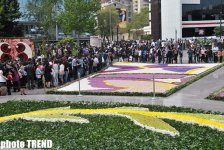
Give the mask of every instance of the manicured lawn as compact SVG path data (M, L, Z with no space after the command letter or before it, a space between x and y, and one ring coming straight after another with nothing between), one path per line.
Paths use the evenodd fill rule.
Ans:
M75 116L81 117L89 120L89 123L82 123L84 124L69 122L51 122L29 121L22 119L13 120L4 122L0 122L0 141L7 140L17 140L38 139L48 139L53 141L53 149L60 149L64 150L77 149L146 149L224 149L224 132L213 129L207 126L200 126L196 124L186 123L168 119L160 119L174 128L181 134L178 136L172 136L152 131L135 124L128 118L116 116L95 114L96 115L88 114L76 114ZM98 103L80 102L76 103L66 102L49 102L43 101L39 102L27 101L12 101L0 105L0 118L6 116L51 108L66 107L70 106L70 110L77 110L81 111L84 109L98 110L103 108L107 109L108 108L122 107L135 109L134 107L148 108L148 111L152 112L171 113L176 112L184 116L185 112L194 116L209 118L208 116L215 117L215 115L208 115L212 112L205 112L201 110L196 110L188 108L168 107L145 105L124 104L112 103ZM214 114L219 114L218 118L223 117L218 113Z

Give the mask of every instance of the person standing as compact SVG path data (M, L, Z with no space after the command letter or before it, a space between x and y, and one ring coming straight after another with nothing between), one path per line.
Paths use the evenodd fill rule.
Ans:
M20 67L19 72L20 72L22 77L20 79L20 83L21 91L20 89L21 95L28 95L25 93L27 81L27 72L25 70L25 66L24 68L23 63Z
M45 66L44 73L45 83L47 88L50 88L51 84L52 76L51 71L52 73L51 66L50 67L49 62L47 62Z
M188 53L188 62L189 64L193 63L193 59L192 61L193 57L193 51L190 47L187 53Z
M99 62L97 57L95 56L93 60L93 71L96 72L97 72L97 66Z
M20 86L19 88L20 84L19 82L20 78L20 77L17 64L18 63L14 62L12 67L13 67L12 71L13 81L13 86L14 92L18 91L19 93L20 90Z
M63 80L64 76L64 69L65 67L62 61L60 62L59 71L59 77L61 85L64 84L64 78Z
M42 77L43 73L39 64L38 67L37 67L35 72L37 81L37 86L38 88L42 88Z
M181 49L179 52L180 64L184 63L183 62L183 51Z
M28 82L27 80L28 84L28 89L30 90L34 88L34 83L33 85L34 79L34 73L35 73L33 64L32 63L30 59L28 62L28 64L25 68L27 73L27 78Z
M72 67L74 80L78 79L77 78L77 57L75 57L72 61Z
M0 96L4 96L7 95L7 89L6 84L7 76L6 78L3 74L3 71L1 67L0 70Z
M213 53L211 49L209 49L207 53L208 59L208 63L212 63L212 61Z
M58 82L59 70L58 61L56 60L53 65L54 73L54 83L53 83L55 87L58 86Z
M13 81L12 72L10 71L8 71L7 76L7 87L8 95L11 95L11 89L13 85Z
M218 52L219 58L219 62L222 63L223 59L223 52L221 51Z
M67 83L68 79L69 71L69 64L67 60L64 60L64 83Z

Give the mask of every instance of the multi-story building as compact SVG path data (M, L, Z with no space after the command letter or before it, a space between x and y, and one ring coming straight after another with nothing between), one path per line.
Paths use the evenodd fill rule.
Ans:
M149 0L134 0L132 1L133 5L133 13L140 13L142 8L147 7L149 7Z
M152 10L152 34L155 39L159 39L174 38L172 39L191 37L195 37L214 36L214 28L217 27L222 26L223 22L222 17L223 19L223 5L222 0L151 0Z
M126 11L126 15L127 19L126 19L129 23L131 20L133 12L132 5L132 0L101 0L101 7L115 6L117 9L121 9Z

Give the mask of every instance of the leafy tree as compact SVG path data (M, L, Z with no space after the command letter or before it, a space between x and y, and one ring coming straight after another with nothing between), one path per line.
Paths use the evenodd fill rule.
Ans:
M130 23L127 24L126 28L120 29L121 33L128 33L129 37L132 32L134 36L140 36L144 34L143 30L140 28L142 28L149 25L149 9L146 7L142 9L140 13L136 13L134 14L132 19Z
M55 32L54 32L56 24L57 18L58 13L62 10L63 0L29 0L26 6L28 12L26 16L27 18L34 21L39 29L43 28L43 33L45 33L46 37L49 38L49 37L53 38L54 35L55 37Z
M139 29L149 25L149 10L146 6L146 8L143 8L140 13L135 13L133 16L131 23L131 28L134 29Z
M110 35L110 26L112 31L113 33L113 31L116 27L119 22L119 20L118 13L116 9L112 7L107 7L109 8L101 9L102 10L98 11L97 15L98 23L98 31L101 36L102 38L103 36L103 39L107 38L107 40Z
M63 32L68 33L69 33L74 30L77 32L79 38L80 34L84 32L94 33L96 30L96 28L95 28L97 24L96 19L96 13L100 8L100 4L98 0L64 0L64 9L60 14L58 18L58 21L60 25L62 28ZM78 41L79 44L79 39Z
M220 31L220 28L221 27L215 27L214 30L214 32L216 36L220 36L220 35L222 31L222 36L223 34L224 28L223 26Z
M76 44L75 40L71 37L66 37L64 38L58 42L57 43L57 47L62 47L66 45L68 45L72 47L70 48L75 48Z
M65 47L68 51L69 53L70 56L70 54L75 55L77 54L77 48L76 43L74 39L75 38L70 37L66 37L62 39L58 42L57 41L57 45L55 45L59 48Z
M15 20L19 18L21 15L21 13L19 11L19 5L18 0L0 0L0 36L7 37L5 36L11 37L9 36L14 36L14 34L17 23Z

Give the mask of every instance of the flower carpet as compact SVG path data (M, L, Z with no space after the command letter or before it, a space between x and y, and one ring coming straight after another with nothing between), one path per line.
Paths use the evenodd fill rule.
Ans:
M224 87L212 93L210 93L210 95L206 98L213 100L215 100L224 101Z
M81 91L88 94L96 94L119 95L128 95L131 93L134 95L140 95L149 94L153 92L153 77L155 80L155 92L161 96L165 95L170 91L178 88L191 81L196 79L199 76L212 70L220 66L220 64L168 64L170 65L164 64L155 64L133 63L115 63L114 65L99 73L83 79L80 81L81 85ZM53 92L54 93L78 92L79 88L79 82L75 82L71 84L60 88Z
M111 103L102 103L80 102L74 103L70 102L48 101L10 101L0 105L0 141L8 140L13 141L19 140L24 141L31 139L45 139L52 140L53 145L52 149L65 150L82 149L137 149L193 149L224 149L224 114L209 112L187 108L144 105Z

